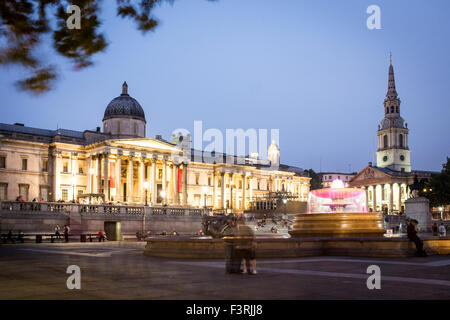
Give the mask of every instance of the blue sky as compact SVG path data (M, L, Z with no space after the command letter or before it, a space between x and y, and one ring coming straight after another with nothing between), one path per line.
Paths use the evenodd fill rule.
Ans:
M28 126L53 129L57 127L78 130L91 129L100 126L104 111L109 101L120 94L122 81L127 80L130 94L144 107L148 123L147 136L162 134L167 140L174 128L185 128L193 132L193 120L202 120L204 129L251 128L280 129L281 162L324 171L358 171L375 159L377 126L383 117L383 102L387 89L389 54L392 50L398 93L402 101L401 112L410 130L409 140L413 169L440 170L446 156L450 156L450 67L449 18L450 2L446 0L419 1L415 0L382 1L378 0L300 0L269 1L263 0L220 0L216 2L201 0L176 0L173 6L166 4L154 11L161 23L155 31L145 35L137 31L133 22L116 17L115 1L103 1L101 16L105 33L110 44L106 51L94 57L95 66L77 73L66 60L53 54L49 43L40 48L48 62L59 63L60 79L53 91L37 97L16 90L12 82L24 75L22 69L12 67L0 69L0 122L7 123L21 122ZM366 8L374 3L381 7L381 30L369 30L366 26Z

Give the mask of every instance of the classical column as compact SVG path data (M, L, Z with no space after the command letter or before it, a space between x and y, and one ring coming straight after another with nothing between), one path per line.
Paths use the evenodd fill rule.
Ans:
M87 166L87 187L88 193L92 193L92 176L91 172L92 164L92 157L90 156L88 157Z
M60 163L61 159L59 155L58 155L56 151L54 151L53 160L52 170L53 175L52 192L52 200L57 202L60 198L59 193L59 184L60 180L59 178L61 169L60 168Z
M399 183L397 183L398 187L397 205L397 209L400 215L401 211L401 184Z
M216 172L214 171L213 170L212 181L213 192L212 197L212 208L215 208L216 206Z
M115 170L116 168L115 177L115 181L116 197L116 201L123 201L122 198L122 193L121 174L121 156L122 155L118 154L116 160L116 165Z
M249 177L249 200L252 200L253 198L253 176L249 176L248 179Z
M365 192L367 207L367 211L369 208L369 196L368 198L369 192L369 187L364 187L362 188L366 191Z
M178 203L178 192L177 188L178 184L178 166L174 163L172 167L172 184L173 200L172 200L174 205L177 205Z
M166 188L167 182L167 161L165 157L164 156L162 163L162 168L163 172L162 173L162 191L164 195L162 198L163 198L163 204L167 204L167 186Z
M102 156L103 155L99 154L97 156L97 192L98 194L102 194L102 188L101 183L102 179L101 164L101 160Z
M373 211L376 212L377 212L377 186L375 186L377 185L373 186Z
M110 194L109 175L109 155L110 154L106 153L104 155L104 187L105 201L110 201Z
M242 197L242 210L245 210L246 208L246 176L247 175L243 174L243 180Z
M233 197L233 190L232 186L233 182L233 174L231 173L229 173L229 186L230 202L230 207L232 210L235 206L234 207L233 203L235 199Z
M389 200L389 214L393 214L393 184L389 184L390 189Z
M140 158L139 169L139 197L141 204L145 204L145 198L144 181L144 175L145 163L144 165L145 158L143 157Z
M225 199L225 174L223 171L221 174L221 209L225 209L226 202Z
M155 205L157 202L157 194L156 173L157 169L156 167L157 163L157 160L154 156L151 160L151 201L152 205Z
M133 157L134 156L130 155L128 160L127 177L127 200L128 204L132 203L133 201Z
M183 184L182 188L183 194L183 205L185 205L185 207L188 203L187 198L187 176L188 178L187 171L187 163L185 164L183 164Z

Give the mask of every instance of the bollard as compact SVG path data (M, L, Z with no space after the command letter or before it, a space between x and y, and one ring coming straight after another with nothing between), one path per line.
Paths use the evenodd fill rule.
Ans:
M36 235L36 243L42 243L42 235Z

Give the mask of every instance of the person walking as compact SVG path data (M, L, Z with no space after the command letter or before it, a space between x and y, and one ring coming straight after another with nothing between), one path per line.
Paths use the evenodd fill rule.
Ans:
M407 228L407 235L408 239L415 243L416 247L416 256L425 257L427 256L426 252L423 249L423 243L419 237L417 236L417 232L416 228L418 224L418 220L412 219L414 220L411 220Z
M225 272L230 274L233 273L239 273L240 271L241 261L240 257L237 256L236 241L235 237L237 236L237 220L233 217L229 223L228 223L223 231L223 238L225 241L225 257L226 259Z
M242 274L248 273L253 275L257 274L256 267L256 258L255 253L256 245L254 233L250 226L246 225L244 216L238 221L238 243L236 247L238 254L243 263L243 267ZM251 264L251 270L249 269Z

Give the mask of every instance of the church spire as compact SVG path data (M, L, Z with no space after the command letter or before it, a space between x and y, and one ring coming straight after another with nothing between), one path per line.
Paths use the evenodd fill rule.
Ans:
M389 100L398 98L398 95L396 90L395 81L394 71L392 63L392 52L390 55L389 78L388 83L388 91L386 96Z

